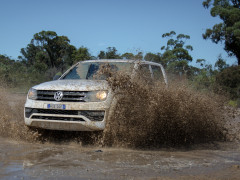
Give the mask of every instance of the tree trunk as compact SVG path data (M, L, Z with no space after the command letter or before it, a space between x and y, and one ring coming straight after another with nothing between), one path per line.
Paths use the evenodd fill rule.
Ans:
M236 54L236 55L238 63L238 66L240 66L240 53Z

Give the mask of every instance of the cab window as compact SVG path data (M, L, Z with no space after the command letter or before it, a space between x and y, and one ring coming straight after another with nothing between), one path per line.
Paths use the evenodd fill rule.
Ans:
M153 74L154 80L160 81L164 81L164 79L162 71L160 66L151 65L152 70Z
M151 73L149 67L149 65L147 64L141 64L139 67L139 72L141 76L145 79L150 79L151 77Z

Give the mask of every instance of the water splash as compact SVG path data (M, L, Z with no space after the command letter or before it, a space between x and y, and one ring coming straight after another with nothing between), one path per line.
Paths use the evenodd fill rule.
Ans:
M222 103L216 97L200 93L193 90L185 85L174 83L170 83L167 89L164 83L156 82L145 83L147 82L140 78L130 79L130 76L125 74L109 74L108 79L109 85L118 96L118 102L116 105L114 113L111 118L107 123L105 130L102 132L67 132L29 129L24 125L23 112L25 97L19 98L19 95L13 95L1 88L0 101L0 136L12 138L18 140L24 140L30 142L66 143L71 142L75 142L79 144L86 145L90 144L94 145L137 148L156 148L164 146L175 146L209 142L224 139L223 128L224 123Z

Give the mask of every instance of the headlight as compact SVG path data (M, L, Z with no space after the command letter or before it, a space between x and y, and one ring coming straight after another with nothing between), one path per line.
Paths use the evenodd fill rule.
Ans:
M37 98L37 90L36 90L32 88L31 88L28 93L28 98L34 100L38 99Z
M102 101L106 100L108 93L107 91L90 91L92 92L88 92L85 99L86 99L87 102L95 102Z
M107 92L105 91L98 91L96 94L96 98L100 100L105 100L107 96Z

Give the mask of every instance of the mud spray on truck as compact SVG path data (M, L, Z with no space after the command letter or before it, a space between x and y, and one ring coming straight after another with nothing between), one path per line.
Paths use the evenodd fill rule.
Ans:
M111 72L128 74L130 76L129 80L134 79L138 75L137 71L141 71L144 75L146 79L153 79L167 83L166 73L161 65L153 62L128 60L127 60L91 60L77 63L65 73L57 80L40 84L33 87L29 90L25 107L25 125L45 129L57 130L78 131L95 131L104 130L107 121L111 121L111 117L115 110L119 94L112 91L106 80L109 76L100 73L101 70L107 69Z
M161 64L140 60L90 60L77 63L56 80L40 84L33 87L29 90L26 101L24 114L25 124L29 127L37 128L35 133L31 133L27 137L31 139L31 134L35 135L35 139L47 141L63 139L77 139L82 142L86 134L93 132L98 132L97 138L94 133L92 137L86 141L106 146L116 146L136 148L140 147L149 148L154 147L171 146L210 142L217 140L221 140L225 139L224 130L225 119L223 115L224 108L221 99L214 94L197 91L177 79L171 80L171 83L168 82L164 69ZM40 131L43 129L50 129L50 131Z

